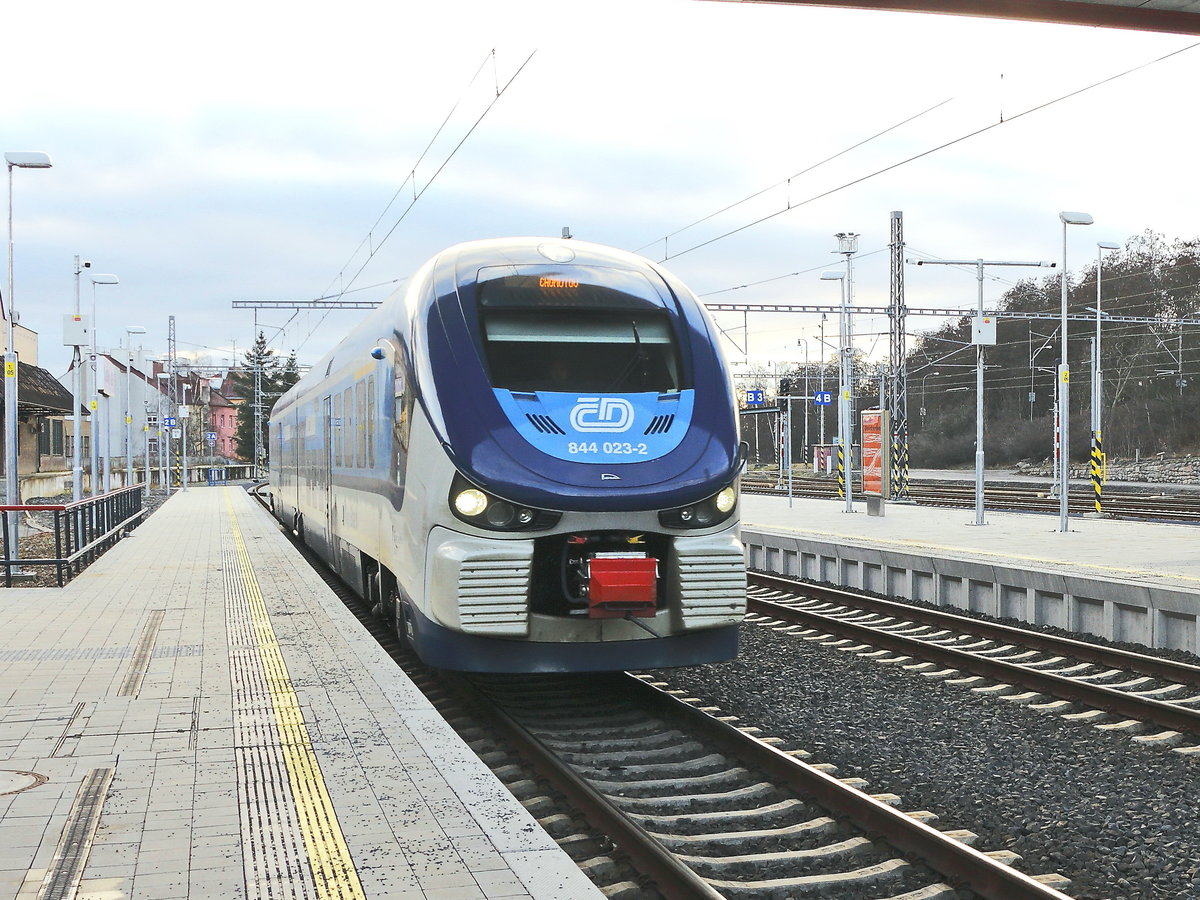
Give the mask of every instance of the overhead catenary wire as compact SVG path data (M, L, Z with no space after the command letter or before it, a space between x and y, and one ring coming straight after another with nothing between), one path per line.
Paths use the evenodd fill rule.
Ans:
M935 104L841 150L817 162L810 165L785 179L751 194L668 234L649 242L633 251L638 253L660 242L664 242L694 227L759 197L779 187L790 184L793 179L798 178L859 148L893 131L930 113L953 100L953 98L947 98Z
M786 206L711 238L676 252L664 254L658 262L665 262L695 251L787 213L897 169L948 148L964 142L1039 111L1043 110L1181 54L1200 47L1200 42L1196 42L1101 79L1079 88L1023 110L1013 115L963 134L922 151L794 203L789 200ZM652 246L656 241L644 246Z
M416 180L416 171L448 124L462 101L462 96L456 101L385 208L339 272L331 281L322 299L338 299L348 292L371 261L445 169L523 71L536 54L535 49L525 59L511 76L501 85L497 79L495 83L495 95L470 125L457 142L442 159L428 179L418 187ZM374 233L406 187L411 182L413 195L378 242L374 240ZM344 278L345 267L351 264L365 244L368 248L366 257L350 278L342 283L337 291L332 291L333 285ZM297 348L304 346L326 319L330 311L326 311L304 338L296 344ZM494 48L476 71L464 92L470 89L495 53ZM298 310L285 322L284 329L297 317Z

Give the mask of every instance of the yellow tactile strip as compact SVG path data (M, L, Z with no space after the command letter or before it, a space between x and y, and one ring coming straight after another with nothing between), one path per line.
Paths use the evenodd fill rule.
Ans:
M231 499L226 496L230 528L225 550L225 587L238 767L238 782L243 836L246 845L245 868L248 897L310 897L322 900L365 900L365 895L330 798L310 736L243 539ZM297 833L302 836L302 849L294 837Z

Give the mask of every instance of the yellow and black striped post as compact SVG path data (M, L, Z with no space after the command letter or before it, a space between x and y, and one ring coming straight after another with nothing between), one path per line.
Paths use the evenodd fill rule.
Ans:
M842 446L839 442L837 446L837 461L838 483L838 494L839 498L845 498L845 476L844 455Z
M1093 435L1090 466L1091 477L1094 493L1095 512L1099 515L1103 514L1102 503L1102 490L1104 478L1104 455L1102 449L1101 433L1097 430Z

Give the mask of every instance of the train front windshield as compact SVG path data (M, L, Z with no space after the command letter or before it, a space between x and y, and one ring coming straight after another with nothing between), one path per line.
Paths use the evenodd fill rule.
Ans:
M490 278L487 268L480 273L478 301L485 358L493 387L519 392L539 391L624 393L677 391L682 388L678 350L670 318L661 298L644 276L636 272L582 267L556 268L552 274L517 272L507 266Z

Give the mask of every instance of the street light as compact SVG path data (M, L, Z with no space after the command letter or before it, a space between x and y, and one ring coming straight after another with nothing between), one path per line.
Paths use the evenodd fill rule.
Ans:
M838 473L843 482L845 502L845 512L853 513L853 498L852 475L853 469L852 446L850 440L849 379L849 350L847 328L849 317L846 288L847 274L844 270L822 272L821 280L839 281L841 289L841 310L839 320L839 402L838 406L839 438L842 461L842 470Z
M131 488L133 477L133 465L131 382L131 375L133 359L132 336L136 334L146 334L146 329L142 326L132 325L125 328L127 339L127 356L125 376L125 422L126 444L126 471L125 488Z
M90 275L93 297L93 313L91 327L91 349L90 364L92 379L92 397L90 408L92 428L90 452L92 497L98 496L103 490L99 474L100 453L99 404L100 394L98 380L98 356L96 332L96 285L115 285L120 282L115 274L96 274ZM107 428L107 418L104 426Z
M159 382L158 386L158 409L159 467L160 471L159 486L169 497L171 488L169 479L170 459L170 430L165 424L164 399L168 393L167 381L170 376L165 372L159 372L156 377ZM169 404L167 409L169 413Z
M183 395L183 399L178 414L180 420L181 430L181 490L186 492L188 483L187 450L186 443L188 438L187 427L190 411L187 405L187 394L191 387L190 383L180 385Z
M48 154L35 151L5 152L5 158L8 174L8 224L6 345L4 359L4 403L5 481L8 504L20 505L18 469L18 358L15 346L14 254L13 229L13 168L49 168L53 165ZM10 557L14 562L19 559L18 536L18 515L9 516L9 537ZM8 570L15 575L19 570L15 565Z
M922 421L922 433L926 414L926 389L925 380L929 377L939 375L940 371L927 372L921 379L921 402L920 413Z
M1058 214L1063 227L1061 297L1061 355L1059 371L1059 390L1060 448L1059 471L1060 503L1060 532L1069 531L1068 515L1069 471L1069 383L1068 334L1068 279L1067 256L1067 230L1069 225L1090 225L1094 222L1092 215L1081 212L1063 211Z
M73 344L72 378L73 423L72 448L72 499L76 502L82 499L82 424L81 405L83 401L84 389L80 344ZM83 270L91 267L91 261L82 261L77 254L74 260L75 289L74 294L74 319L72 323L77 328L81 322L80 293L80 276ZM90 323L83 323L86 330L91 328ZM78 339L78 330L73 333Z
M1102 424L1101 408L1102 404L1101 336L1101 291L1103 250L1119 250L1121 245L1113 242L1097 242L1096 297L1096 330L1092 379L1092 418L1091 471L1095 495L1095 509L1097 514L1102 514L1102 468L1101 461L1103 457L1101 432Z
M809 343L807 338L797 338L797 344L803 344L805 353L804 372L804 408L805 412L804 433L804 446L803 461L808 462L809 436L809 414L812 397L809 386Z

